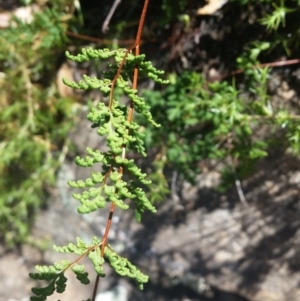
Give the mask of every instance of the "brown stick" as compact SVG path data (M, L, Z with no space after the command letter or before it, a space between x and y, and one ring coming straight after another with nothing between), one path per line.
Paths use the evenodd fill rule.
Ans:
M117 7L121 1L122 0L115 0L102 26L102 31L103 33L107 33L109 24L112 17Z
M300 59L294 59L290 60L287 60L274 62L266 63L259 64L251 67L253 69L257 68L270 67L278 67L296 64L298 64L300 63ZM215 78L210 79L210 82L219 81L223 80L229 77L244 73L245 71L245 69L238 69L227 74L215 77Z
M107 39L101 39L85 35L77 33L71 32L72 31L68 31L65 33L69 36L77 38L83 40L85 40L93 42L100 44L113 44L114 42L114 41ZM136 42L134 41L136 40L130 39L128 40L118 40L118 43L122 45L131 45ZM141 45L144 41L141 40Z

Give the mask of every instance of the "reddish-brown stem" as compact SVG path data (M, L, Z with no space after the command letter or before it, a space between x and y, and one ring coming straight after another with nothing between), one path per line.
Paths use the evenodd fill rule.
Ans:
M112 219L115 207L115 203L112 203L110 209L109 215L108 217L106 226L102 241L101 250L101 256L104 257L104 254L105 248L107 244L107 240L108 236L112 221Z
M109 108L112 109L114 89L116 82L120 75L123 67L125 63L128 53L134 49L135 49L135 56L139 55L140 51L139 47L140 47L142 31L143 29L145 18L149 2L149 0L145 0L139 23L138 29L134 45L127 49L123 59L113 80L112 83L110 94ZM105 230L101 244L101 256L104 257L104 252L107 245L108 236L112 221L113 214L115 209L115 203L112 203L110 209ZM132 82L133 82L132 88L135 89L137 88L138 80L138 67L134 68L133 78ZM134 109L134 105L131 100L127 119L130 123L132 121ZM92 301L94 301L96 297L96 294L99 281L99 275L97 275L95 284L94 288L93 297ZM126 146L124 145L122 149L122 159L125 159L126 155ZM119 174L123 174L123 167L120 167Z
M112 104L113 96L115 84L120 74L125 62L127 56L130 51L135 48L135 55L139 55L139 49L142 32L143 27L146 14L149 2L149 0L145 0L143 9L140 20L136 37L135 44L127 50L116 74L113 80L110 95L110 103L109 105L111 108ZM101 255L104 256L104 251L107 243L107 239L109 231L111 225L111 221L115 207L115 203L112 203L105 231L102 242L101 251ZM132 88L135 89L137 88L138 76L138 68L135 67L133 77L133 84ZM132 122L134 108L132 100L131 102L128 114L128 121ZM123 150L122 157L124 160L126 153L125 145L123 146ZM119 173L122 174L124 168L120 167Z
M98 287L100 277L97 273L97 276L95 282L94 288L93 290L92 301L95 301Z

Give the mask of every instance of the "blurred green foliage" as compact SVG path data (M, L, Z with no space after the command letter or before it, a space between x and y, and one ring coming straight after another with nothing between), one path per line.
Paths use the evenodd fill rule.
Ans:
M180 171L188 180L193 181L200 171L199 166L200 161L207 158L216 159L225 159L229 156L244 163L265 156L267 144L262 140L252 141L254 128L259 125L260 117L271 117L268 112L267 105L262 102L248 101L241 96L241 92L233 84L216 82L208 85L200 74L193 72L186 72L181 75L161 93L156 91L145 91L144 95L148 100L158 121L163 126L155 130L145 127L146 143L149 149L155 146L165 153L168 159L165 163ZM257 78L257 89L266 84L265 74L268 70L263 70Z
M248 7L242 7L247 15L247 9L253 10L258 7L263 15L258 21L260 28L255 40L249 40L244 44L240 53L235 50L236 69L243 70L243 80L236 84L235 77L230 77L222 81L208 82L201 74L191 70L185 71L181 74L170 73L169 77L171 84L162 91L144 91L144 95L152 109L152 113L162 126L158 129L154 129L144 126L143 131L146 136L146 145L148 150L156 149L156 157L153 178L154 182L161 186L161 196L157 192L153 200L160 200L162 195L166 194L169 185L163 175L168 170L177 170L187 180L194 182L196 177L200 172L201 160L210 159L215 159L223 163L223 182L220 188L226 188L235 182L236 177L243 177L251 171L254 163L259 159L266 156L274 146L279 146L299 157L300 119L299 110L288 102L274 103L268 88L268 83L271 79L273 70L267 67L258 67L263 62L268 61L272 62L275 54L281 53L286 56L299 52L299 46L296 38L299 34L299 28L291 23L296 12L299 16L299 9L297 1L247 1ZM172 9L166 0L163 8L171 13ZM245 1L235 0L235 5L244 5Z
M69 19L62 2L53 1L52 7L45 8L34 14L33 19L29 24L13 17L10 27L0 30L0 64L1 76L0 105L1 109L0 118L0 210L0 226L1 240L4 240L5 246L9 248L26 239L37 209L45 202L45 188L49 185L55 183L55 175L64 155L61 149L67 143L66 134L72 125L73 115L72 108L73 104L71 100L59 97L54 83L57 61L60 54L66 47L67 38L65 34L67 24L65 20Z
M172 22L184 12L184 9L187 5L187 1L185 0L180 0L173 2L175 1L169 0L162 0L161 8L164 13L164 18L162 18L160 19L161 23L161 26L163 26Z

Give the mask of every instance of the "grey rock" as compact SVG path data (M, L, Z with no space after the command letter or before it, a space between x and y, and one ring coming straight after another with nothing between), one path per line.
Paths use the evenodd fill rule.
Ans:
M128 290L124 287L125 286L119 285L110 290L105 292L99 293L96 298L96 301L127 301L128 299Z

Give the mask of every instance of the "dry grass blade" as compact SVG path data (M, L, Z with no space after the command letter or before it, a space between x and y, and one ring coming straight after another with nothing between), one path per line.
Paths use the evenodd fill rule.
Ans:
M213 14L218 10L225 4L229 1L227 0L208 0L208 4L207 4L203 7L198 9L197 11L197 15L209 15Z

